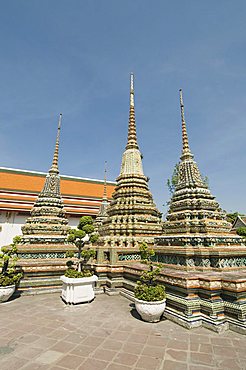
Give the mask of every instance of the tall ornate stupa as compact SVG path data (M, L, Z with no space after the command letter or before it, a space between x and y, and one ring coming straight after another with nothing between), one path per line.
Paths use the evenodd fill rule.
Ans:
M71 251L76 252L76 247L67 242L67 233L69 229L60 190L60 179L58 165L59 144L62 114L60 114L54 154L51 167L46 177L44 186L37 199L31 211L31 215L27 219L25 224L22 228L23 235L21 243L18 246L18 254L19 260L17 264L21 266L24 273L24 277L21 281L20 288L23 292L27 292L33 294L33 292L48 292L60 291L61 282L60 277L66 269L66 255L67 251Z
M62 115L60 114L54 154L52 164L48 174L47 175L43 189L39 195L31 211L31 216L26 220L26 224L22 228L23 235L22 239L22 243L31 245L34 244L45 244L49 243L54 244L62 244L66 243L67 237L67 232L69 228L67 225L68 221L66 217L60 190L60 179L58 166L59 144L61 124Z
M143 171L142 159L137 140L135 117L134 94L134 77L131 73L130 80L130 107L128 131L128 138L126 148L123 154L120 174L116 180L116 187L112 196L112 200L107 209L107 213L108 217L104 220L98 231L100 236L98 244L104 246L120 248L129 247L137 247L139 243L145 241L151 244L154 242L154 236L160 235L162 231L161 215L154 204L152 196L148 186L148 180Z
M180 99L182 130L182 152L178 169L178 179L176 187L170 202L170 207L164 225L164 236L156 239L157 246L162 248L162 256L159 260L166 263L176 265L201 268L205 267L212 268L224 268L222 267L236 268L245 265L245 258L240 258L240 247L243 247L243 239L230 233L231 225L226 220L226 214L221 209L219 205L205 183L201 175L189 145L184 112L184 107L182 93L180 89Z

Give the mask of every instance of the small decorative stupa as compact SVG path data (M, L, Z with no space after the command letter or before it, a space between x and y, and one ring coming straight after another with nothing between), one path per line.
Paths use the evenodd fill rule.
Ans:
M34 244L63 244L67 242L68 222L66 217L63 203L60 190L60 179L58 165L59 145L61 125L62 113L59 117L58 129L53 159L51 167L47 175L43 189L39 195L31 211L31 216L26 220L26 224L22 228L23 235L22 239L22 243L31 245Z
M201 175L198 167L191 152L188 139L183 103L182 90L180 90L180 99L182 130L182 152L178 169L178 179L176 187L170 202L170 207L164 225L164 236L155 239L157 246L163 248L159 260L165 263L182 266L197 267L214 267L216 268L245 266L245 248L242 237L230 234L231 224L226 221L226 214L222 210L205 183Z
M180 90L180 99L182 130L182 152L178 169L178 182L176 186L175 191L171 199L169 211L167 216L167 220L164 225L166 234L192 234L196 233L223 234L229 234L231 226L226 220L226 215L221 209L219 205L203 180L196 162L194 161L194 157L190 149L187 132L184 111L184 107L182 94L182 90Z
M128 138L126 148L123 154L120 174L116 180L116 187L112 196L112 200L107 209L107 218L103 220L101 227L98 230L100 236L98 244L103 246L123 248L124 247L137 247L139 243L144 241L153 245L154 240L154 236L160 235L162 231L161 215L154 204L153 199L148 186L148 180L143 171L142 158L137 141L135 117L134 94L134 77L131 73L130 80L130 107L128 131Z
M107 196L107 161L105 161L104 176L104 187L102 200L99 209L99 211L96 218L94 222L95 231L97 231L107 217L108 216L107 211L108 204L109 204Z

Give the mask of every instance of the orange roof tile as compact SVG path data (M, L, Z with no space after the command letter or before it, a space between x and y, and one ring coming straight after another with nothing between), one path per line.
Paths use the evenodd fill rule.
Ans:
M37 196L43 187L46 175L45 173L13 169L0 167L0 209L14 209L19 210L23 209L30 210ZM68 213L77 213L81 214L85 212L88 213L97 214L103 194L104 186L104 182L101 180L88 179L84 178L61 175L61 191L64 202L65 208ZM107 182L107 194L109 199L111 198L116 183L111 182Z

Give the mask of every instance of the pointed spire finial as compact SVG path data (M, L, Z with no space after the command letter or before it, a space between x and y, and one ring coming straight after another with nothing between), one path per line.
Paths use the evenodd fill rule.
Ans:
M130 78L130 106L134 107L134 75L131 71Z
M103 200L107 200L107 161L105 161L104 170L104 187Z
M130 75L130 107L129 118L128 135L128 139L126 147L126 149L138 149L136 130L135 115L134 95L134 75L132 72Z
M61 112L59 116L58 127L56 141L54 154L53 158L52 165L49 172L56 173L58 174L59 172L58 165L59 147L60 134L61 124L62 116Z
M193 156L190 150L187 133L185 117L184 112L184 106L182 93L182 89L179 90L180 96L180 105L181 111L182 129L182 142L183 146L182 151L181 160L193 158Z

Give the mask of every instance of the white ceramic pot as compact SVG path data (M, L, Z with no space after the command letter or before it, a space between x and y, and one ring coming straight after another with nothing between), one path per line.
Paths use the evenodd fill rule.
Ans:
M95 296L94 290L95 284L98 279L99 278L95 275L91 276L92 277L76 278L71 278L65 277L64 275L59 279L61 279L63 283L61 296L62 298L66 303L73 304L81 303L85 302L89 302L93 300Z
M156 322L160 321L160 319L165 309L166 305L166 299L159 301L155 301L151 302L140 300L136 298L135 299L135 306L137 311L143 320L149 322Z
M15 285L11 285L9 286L0 286L0 303L5 302L12 296L15 290Z

